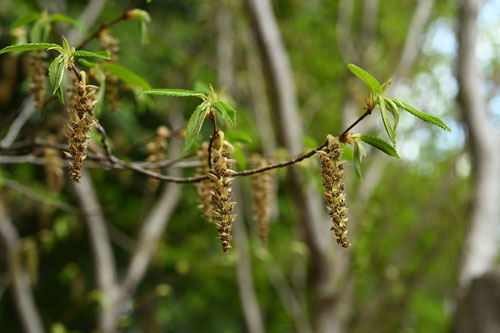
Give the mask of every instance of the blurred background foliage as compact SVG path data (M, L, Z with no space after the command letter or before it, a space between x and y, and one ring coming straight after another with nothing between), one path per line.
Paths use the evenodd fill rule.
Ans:
M456 85L453 78L443 83L443 78L452 77L454 56L453 33L457 0L436 1L423 40L423 52L409 74L399 86L397 94L423 110L441 116L454 132L450 134L425 126L403 114L400 130L398 150L403 160L386 160L369 199L358 203L364 189L347 170L347 193L352 222L350 250L335 248L353 256L348 275L355 289L349 305L352 311L348 332L406 332L444 332L449 326L471 198L470 163L465 152L462 126L454 100ZM198 199L193 184L183 185L182 196L144 280L129 305L130 309L120 323L129 332L240 332L245 330L235 271L238 253L221 254L213 225L205 223L197 209ZM94 328L96 313L102 298L96 288L92 253L84 223L67 182L59 195L47 189L43 167L24 164L1 166L1 178L29 188L35 195L4 186L2 192L14 222L24 240L34 240L34 251L25 251L27 259L36 262L31 272L37 277L33 292L44 323L49 327L58 322L72 332L88 332ZM361 114L362 100L369 91L347 69L338 38L338 21L342 14L338 1L276 0L273 5L294 71L304 130L311 142L322 142L327 134L338 134L345 125ZM217 52L215 19L219 6L217 1L155 0L148 4L137 0L135 6L149 12L153 20L149 25L150 43L142 46L137 22L123 21L112 28L112 35L120 40L119 63L145 78L153 87L194 89L210 84L224 90L217 82ZM285 170L279 170L280 184L267 252L258 241L251 216L250 179L239 179L243 190L241 204L251 236L252 266L257 296L268 332L290 332L295 330L291 317L285 310L266 272L270 266L277 266L298 290L306 290L309 253L296 224L297 210L292 201ZM144 176L132 172L91 169L98 197L109 223L119 274L133 247L140 221L150 209L159 192L151 192ZM99 118L111 137L117 154L132 160L145 160L148 153L142 142L153 136L159 125L168 124L168 113L180 111L187 120L197 101L160 98L143 101L124 84L120 83L120 105L115 113L106 102ZM381 0L372 44L358 53L366 53L364 67L382 81L392 76L404 45L416 0ZM234 86L229 88L238 110L238 128L252 138L252 142L241 146L246 153L260 152L263 144L257 132L249 83L252 70L248 65L248 53L258 54L246 8L242 1L227 1L234 16ZM0 131L5 133L28 91L22 57L1 56ZM0 47L13 42L8 30L14 20L27 13L40 10L41 1L3 0L0 9ZM5 258L1 258L0 322L4 333L21 331L8 289ZM46 115L35 114L22 132L28 137L42 121L49 125L40 135L54 134L61 125L60 107L54 103ZM361 48L362 1L354 0L351 39L355 48ZM127 1L107 0L99 21L109 21L122 13ZM77 18L86 5L86 1L72 0L62 7L66 15ZM300 167L311 181L318 182L317 161L309 160ZM70 26L58 23L49 40L59 42ZM346 101L354 101L355 114L342 114ZM367 171L375 158L369 153L362 167ZM498 57L490 66L493 80L498 68ZM453 43L450 50L436 48L436 44ZM48 7L50 12L59 11L57 0ZM99 50L98 41L93 41L86 49ZM207 138L211 129L205 126L200 136ZM309 297L307 291L301 299L307 304ZM491 46L498 55L498 43ZM371 127L372 134L382 134ZM92 33L98 24L87 29Z

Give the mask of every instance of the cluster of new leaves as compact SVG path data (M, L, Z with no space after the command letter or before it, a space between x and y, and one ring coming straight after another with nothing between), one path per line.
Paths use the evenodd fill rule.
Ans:
M201 98L203 102L199 104L191 116L187 124L186 128L184 152L189 151L193 143L201 130L204 120L209 116L215 119L216 115L232 126L236 126L236 110L224 101L219 100L211 85L208 95L201 92L178 89L152 89L143 91L144 94L177 97L196 97Z
M400 110L406 111L424 121L448 131L451 131L442 120L435 116L423 112L406 103L384 95L385 90L390 86L391 80L382 84L370 74L361 68L353 64L347 65L351 71L371 88L372 92L365 101L367 106L365 108L369 114L378 105L380 112L382 121L387 134L391 142L389 143L382 139L377 137L359 134L346 133L345 142L353 144L353 156L355 173L361 181L362 177L360 165L362 157L366 154L361 142L362 141L376 148L393 157L399 158L396 148L396 132L400 117ZM392 114L394 123L389 119L388 112Z
M74 57L93 57L105 59L109 59L109 52L105 51L94 52L82 50L75 50L75 48L70 46L66 39L64 36L62 46L57 44L49 43L28 43L8 46L0 50L0 54L11 52L16 52L40 50L44 49L49 50L53 50L59 53L51 63L49 67L49 81L53 89L53 93L57 95L62 103L64 104L64 100L62 84L65 71L70 69L74 62Z

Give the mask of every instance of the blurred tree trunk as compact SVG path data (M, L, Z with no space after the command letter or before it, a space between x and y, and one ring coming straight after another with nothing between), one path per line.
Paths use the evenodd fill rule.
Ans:
M236 217L234 224L234 241L238 257L236 264L236 274L241 305L248 333L264 333L265 331L261 313L258 302L252 272L252 266L249 239L245 224L244 214L242 213L240 205L236 205L235 209ZM231 5L232 1L226 0L218 0L217 21L217 74L219 85L225 89L228 96L233 92L234 76L234 46L233 33L235 29ZM233 184L233 196L236 202L242 202L241 197L240 183L238 181Z
M473 186L474 196L470 227L467 233L460 276L459 301L452 331L459 332L470 332L469 328L474 327L473 331L490 332L498 332L498 297L495 305L491 300L493 294L499 295L498 282L498 274L494 275L497 279L496 284L492 282L493 276L488 273L493 268L499 247L497 233L497 229L500 212L499 208L500 196L500 160L499 147L500 139L499 134L492 126L488 115L487 102L481 91L483 83L478 67L478 62L476 56L476 46L479 32L478 21L478 16L482 0L463 0L459 15L459 29L458 76L459 92L458 99L467 128L473 168ZM497 312L495 316L487 316L492 310ZM474 324L480 322L483 330Z
M329 232L329 223L320 196L313 183L305 184L302 176L296 167L290 167L289 173L293 194L293 198L300 213L299 218L311 255L313 272L311 278L312 296L315 332L333 333L341 330L341 324L335 312L336 306L339 305L334 279L337 274L341 274L346 265L343 259L341 250L337 251L337 259L334 255L332 236ZM262 49L263 56L269 69L272 92L276 101L276 106L280 127L282 143L292 155L299 155L303 150L302 140L303 134L298 110L297 99L293 75L286 50L269 0L247 0L247 4L257 38Z
M460 276L460 284L462 288L466 288L474 278L480 277L493 267L499 247L496 229L500 213L499 207L500 197L500 174L499 135L492 126L488 115L487 102L481 91L483 83L478 67L476 55L476 47L478 36L478 14L482 0L464 0L460 9L459 24L459 36L458 71L459 94L458 99L468 131L468 136L474 173L474 198L470 228L467 235L462 268Z
M22 327L24 332L29 333L44 333L44 328L34 298L29 275L20 260L20 253L22 245L19 235L9 216L1 199L0 200L0 239L4 245L7 258L13 299L15 303Z

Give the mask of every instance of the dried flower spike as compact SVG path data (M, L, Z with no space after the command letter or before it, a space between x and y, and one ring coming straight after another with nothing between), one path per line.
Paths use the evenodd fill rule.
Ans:
M339 160L342 153L338 138L328 135L327 140L327 145L320 151L321 169L321 178L325 189L324 196L326 203L326 207L333 222L332 231L333 229L337 242L346 248L350 247L350 243L347 237L347 208L346 208L343 178L343 164Z
M50 189L55 192L60 192L62 188L64 179L64 173L62 167L62 161L61 156L59 150L45 146L44 151L44 166L46 177L47 184Z
M270 171L259 173L252 176L252 182L254 203L253 207L258 228L258 233L260 238L263 243L266 243L268 239L269 229L269 224L272 201L273 203L274 186L276 175L275 169ZM250 164L252 168L261 168L268 165L267 161L261 156L256 154L250 157Z
M210 179L205 179L195 184L200 199L200 203L198 206L207 222L212 222L212 218L213 216L212 211L213 209L211 201L212 200L211 193L213 190L213 185ZM203 142L200 149L198 150L197 155L201 163L201 166L198 171L198 175L205 175L210 171L208 161L208 152L209 142Z
M83 153L86 147L87 134L93 124L95 117L92 113L97 102L95 94L99 88L96 86L86 84L85 73L81 71L82 81L74 83L73 88L74 94L72 98L72 104L69 109L70 115L70 120L68 126L68 133L66 134L69 145L69 153L65 153L68 158L69 169L71 177L75 182L79 182L81 177L80 171L83 166L83 162L86 157Z
M236 216L231 214L235 203L230 201L232 194L232 184L233 178L231 177L234 172L231 168L233 160L229 159L231 146L227 141L223 141L223 133L219 130L218 135L222 142L218 144L220 147L215 147L212 153L212 169L208 175L214 187L212 194L212 198L214 205L213 215L215 224L219 234L218 238L221 240L223 252L228 252L231 247L230 242L232 238L232 223Z
M101 49L109 52L110 58L109 62L116 62L118 59L119 44L120 42L117 38L113 37L109 29L104 29L98 36ZM118 86L118 78L113 75L106 75L106 88L105 93L107 101L110 101L111 109L115 112L117 111L119 106L118 97L119 90L117 84Z
M28 74L32 80L32 83L30 92L34 99L36 108L41 109L43 105L46 93L47 65L44 59L46 52L42 50L30 52L28 56Z
M151 163L155 163L160 161L165 158L165 153L164 153L168 146L167 140L170 136L170 130L165 126L159 126L157 129L157 134L151 142L147 146L149 154L147 161ZM160 181L159 179L150 177L148 183L150 189L154 192L156 191L159 185ZM151 170L158 173L161 171L160 168L155 168Z

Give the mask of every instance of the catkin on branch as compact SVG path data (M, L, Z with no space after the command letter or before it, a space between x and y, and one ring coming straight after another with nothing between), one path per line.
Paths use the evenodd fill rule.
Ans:
M212 209L213 211L212 202L212 197L211 192L213 192L213 185L210 179L205 179L195 184L200 201L198 207L201 211L204 217L205 221L212 222L212 216L213 218ZM198 150L197 155L201 163L201 166L198 171L198 175L203 175L207 174L210 170L208 162L208 152L209 142L203 142L200 149Z
M72 179L76 182L80 182L81 174L81 169L83 166L83 162L86 157L84 154L88 137L87 134L93 125L93 121L96 117L92 113L97 102L96 97L96 93L99 87L91 85L86 85L85 78L85 73L81 72L83 80L79 82L74 82L73 88L74 92L72 99L72 104L69 109L70 115L70 120L68 126L68 132L66 135L69 145L69 153L66 153L68 160L70 174Z
M36 108L41 109L43 105L46 93L47 69L47 65L44 59L46 52L42 50L31 52L28 55L28 74L32 81L30 92L34 99Z
M258 233L260 238L263 243L267 242L269 231L269 223L274 192L274 185L276 177L276 170L273 169L266 172L259 173L252 175L252 185L254 202L253 207L258 229ZM268 162L261 156L256 154L250 158L250 164L252 168L261 168L267 166Z
M235 218L231 213L236 202L231 202L232 190L232 184L233 178L231 177L234 172L231 168L233 161L229 158L232 147L227 141L223 141L220 148L215 148L212 153L212 169L208 174L209 177L213 184L214 188L212 192L212 198L214 206L213 214L214 216L214 222L218 231L218 237L222 243L222 248L223 252L228 252L231 247L230 242L232 238L232 224ZM220 133L218 137L222 137Z
M157 134L155 138L147 146L149 153L147 160L147 162L154 163L158 162L165 158L165 153L164 153L168 146L167 140L170 136L170 130L165 126L159 126L157 129ZM148 184L151 190L151 191L155 192L159 185L160 181L159 179L150 177L148 181ZM161 172L160 168L154 168L150 170L157 173Z
M49 147L45 147L43 151L44 153L44 167L46 176L46 180L49 188L53 191L57 193L61 191L63 185L64 179L64 174L62 166L62 161L60 151L54 148Z
M346 248L350 247L350 243L347 237L348 230L347 227L347 210L345 200L344 186L343 163L339 161L342 152L338 138L328 135L327 139L329 143L319 152L321 163L321 177L325 191L324 196L329 215L332 219L333 225L331 229L334 233L337 242Z

